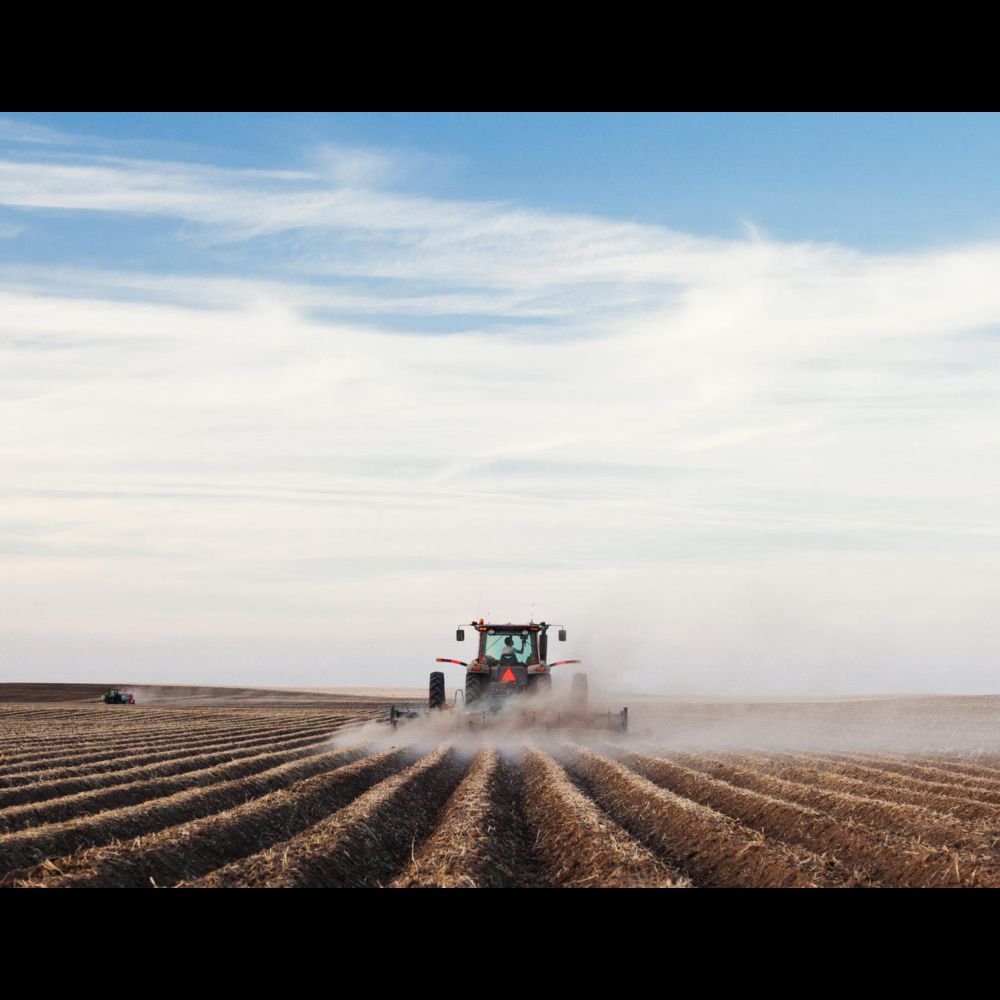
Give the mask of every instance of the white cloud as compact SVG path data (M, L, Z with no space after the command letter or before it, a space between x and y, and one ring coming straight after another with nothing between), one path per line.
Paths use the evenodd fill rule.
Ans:
M984 684L992 654L992 571L1000 434L993 420L1000 383L999 247L987 244L915 254L873 255L827 245L711 240L633 223L416 197L378 190L391 166L361 157L320 173L258 173L140 162L0 163L0 202L18 208L162 215L202 226L207 240L308 234L291 259L284 244L261 281L235 270L222 278L35 267L9 271L0 290L0 548L6 641L52 667L101 649L139 680L134 653L174 679L320 683L420 683L427 665L410 655L423 643L432 657L454 623L479 610L565 619L601 660L618 670L606 633L626 624L637 636L622 672L653 686L735 690L973 689ZM277 675L262 653L289 666Z
M57 130L22 121L11 119L0 118L0 141L44 145L66 145L76 140L75 138Z

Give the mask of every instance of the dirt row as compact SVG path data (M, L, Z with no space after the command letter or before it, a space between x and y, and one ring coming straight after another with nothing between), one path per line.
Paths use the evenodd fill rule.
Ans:
M0 782L7 776L19 774L29 771L89 762L100 759L109 759L123 752L136 752L139 747L145 752L180 747L229 738L250 737L275 731L292 726L325 725L338 729L355 720L349 715L334 715L319 719L293 719L252 724L240 723L228 726L194 727L172 727L159 734L135 733L116 736L105 736L90 743L78 742L55 749L41 749L36 745L29 751L5 756L0 767Z
M705 802L666 789L606 757L578 749L569 766L608 813L701 887L807 887L844 883L846 875L828 861L785 844L769 842L753 827Z
M462 776L463 766L452 747L441 747L400 773L390 777L362 794L348 805L281 844L221 868L189 885L208 887L238 887L250 885L262 887L373 887L385 884L397 872L415 842L429 832L435 817Z
M247 708L216 709L208 713L199 709L183 710L175 708L161 710L128 706L96 706L92 709L73 709L64 718L53 720L41 715L37 718L20 721L12 720L0 710L0 722L5 738L42 737L49 740L63 739L101 732L123 731L171 726L178 727L230 723L236 721L279 721L295 718L318 718L337 713L358 714L359 708L348 705L320 708L253 709Z
M81 850L56 862L48 861L12 881L17 885L40 887L159 887L194 880L228 864L285 841L344 806L374 785L407 766L407 754L398 747L345 764L339 755L324 762L325 770L219 813L183 823L122 843Z
M322 773L364 755L364 747L358 746L295 759L259 772L206 787L189 789L124 807L0 836L0 877L5 879L22 869L87 848L142 836L197 818L209 816L240 805L277 789L285 788L306 777Z
M746 787L783 800L811 807L839 820L859 823L872 829L911 838L927 845L975 851L983 846L983 838L968 826L955 818L933 810L891 802L870 795L864 796L837 791L775 777L748 766L741 766L727 760L692 754L676 754L675 759L680 763L735 785Z
M868 797L885 802L915 807L940 813L962 820L989 822L998 812L997 806L962 794L966 790L961 786L947 786L927 783L927 788L906 788L872 777L864 779L830 772L821 768L814 768L758 756L741 755L726 758L738 764L782 779L861 797Z
M865 765L830 757L782 753L770 753L764 755L766 759L803 767L813 770L839 774L876 786L950 795L959 794L963 797L1000 807L1000 794L987 788L972 788L968 786L958 786L949 781L938 781L910 776L880 769L875 762Z
M108 769L104 763L94 766L94 770L52 780L42 780L13 788L0 789L0 829L7 809L19 804L34 804L112 785L118 787L149 779L191 772L252 756L271 749L319 744L328 741L330 731L310 729L304 732L297 731L214 748L209 752L187 751L146 764L135 766L124 765Z
M903 837L866 824L849 815L835 816L808 804L786 798L787 789L776 779L763 778L759 783L742 783L740 773L719 771L717 777L672 761L629 752L622 759L627 766L664 788L712 808L760 831L764 836L786 844L800 845L808 850L836 860L843 886L949 886L982 884L979 859L967 854L963 857L944 848L935 848L914 838Z
M683 878L634 839L575 786L559 763L542 751L529 749L519 762L503 761L495 750L484 750L470 762L463 762L450 747L441 747L404 771L381 782L346 807L285 842L224 867L190 884L206 887L277 886L369 887L383 885L408 886L429 885L676 886L686 884Z
M22 727L12 726L0 716L0 753L16 752L17 748L68 745L132 734L137 737L153 737L167 733L180 733L215 727L230 727L236 725L273 725L295 720L306 721L320 721L333 715L358 716L356 711L334 711L296 710L271 714L244 711L214 714L210 717L187 717L175 715L154 716L148 711L109 708L103 711L108 714L103 718L68 720L64 723L52 725L42 718Z
M221 720L206 712L195 716L202 724L131 736L108 725L109 747L50 755L42 768L22 760L0 785L0 885L24 887L464 887L755 887L1000 886L1000 779L991 777L989 757L779 752L640 752L623 744L526 746L469 752L445 744L427 753L382 743L333 749L327 739L349 714L276 711Z
M864 755L842 755L846 759L873 766L885 771L936 782L944 782L973 789L992 791L1000 791L1000 775L988 769L975 769L976 773L969 773L964 769L958 772L942 766L940 760L933 763L922 760L916 761L890 757L872 757Z
M319 753L326 742L325 738L307 737L276 744L261 753L255 747L248 755L184 774L150 778L125 784L116 783L116 775L106 776L106 783L96 788L47 801L29 803L10 807L0 812L0 831L16 831L27 827L59 822L90 814L167 796L196 787L211 785L263 771L282 763Z
M213 749L227 746L248 745L256 740L264 741L298 733L319 732L337 732L345 726L341 721L290 723L275 727L202 734L164 744L147 745L135 742L115 749L102 748L97 752L92 751L72 755L72 759L47 760L19 766L19 770L0 776L0 788L11 787L40 780L50 780L105 767L112 769L119 763L131 766L163 759L192 752L208 752Z
M406 871L393 882L394 887L509 887L541 884L541 876L528 826L521 807L523 795L523 772L494 748L486 748L478 754L465 777L449 799L435 830L414 855Z

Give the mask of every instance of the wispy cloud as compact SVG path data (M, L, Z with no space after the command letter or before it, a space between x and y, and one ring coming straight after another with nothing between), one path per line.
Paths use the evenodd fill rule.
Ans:
M757 669L766 654L802 667L799 689L857 687L867 668L874 687L901 680L880 667L890 635L898 653L942 666L963 626L969 687L992 649L989 559L995 559L996 403L1000 371L1000 246L988 244L883 256L831 245L780 243L755 230L742 240L715 240L637 223L406 194L391 154L326 149L303 171L254 171L106 158L0 160L0 202L42 228L105 216L174 221L178 240L198 239L217 263L213 274L174 268L20 264L0 278L0 544L8 569L0 582L11 634L56 662L73 643L108 642L125 620L130 641L160 650L177 635L228 643L233 661L244 664L262 648L311 649L295 681L350 682L317 652L336 634L338 654L360 661L388 616L400 630L427 638L486 591L490 609L510 618L532 601L549 616L601 623L602 607L656 631L640 655L663 665L655 682L669 688L674 664L695 664L705 684L765 690L775 675ZM818 633L830 639L853 617L851 664L842 685L810 643ZM377 661L381 680L412 682L416 666L388 655ZM883 620L870 622L871 601L888 594ZM66 647L45 638L56 615ZM923 684L950 685L929 666ZM937 632L926 624L935 612L947 620Z
M79 141L79 137L71 136L58 130L14 119L0 118L0 142L8 142L52 146L69 145Z

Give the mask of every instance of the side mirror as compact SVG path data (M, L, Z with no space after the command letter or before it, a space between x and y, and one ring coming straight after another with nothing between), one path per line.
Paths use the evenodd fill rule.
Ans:
M565 628L558 631L558 639L562 642L566 641L567 635Z
M539 656L540 662L545 662L547 659L547 635L542 634L539 639Z
M463 629L458 629L456 632L456 641L464 641L465 637L465 633Z

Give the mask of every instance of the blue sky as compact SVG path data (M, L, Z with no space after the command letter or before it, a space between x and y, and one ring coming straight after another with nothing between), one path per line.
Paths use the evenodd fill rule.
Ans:
M782 239L828 240L868 249L891 249L994 236L1000 226L1000 116L971 113L788 114L772 113L537 113L503 114L447 113L6 113L9 119L71 134L81 140L74 146L234 167L296 169L309 165L312 150L324 143L392 150L410 158L408 181L412 188L435 196L511 200L523 205L647 221L705 235L733 236L750 223Z
M10 677L311 685L421 683L434 655L450 655L453 625L478 613L566 621L580 653L608 683L676 693L834 693L887 690L997 690L993 633L1000 443L1000 303L996 116L526 115L123 115L0 113L0 601L0 642ZM415 656L399 657L392 631Z

